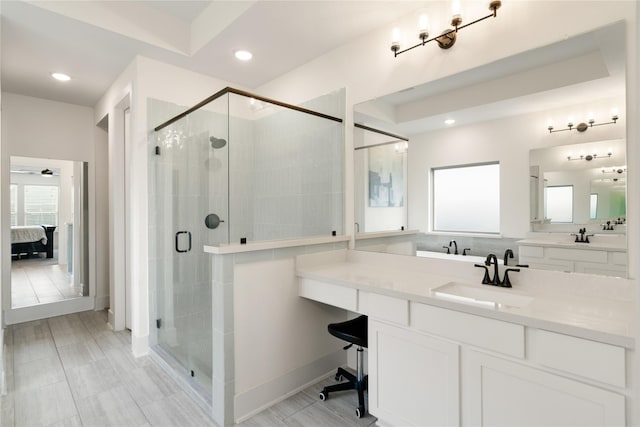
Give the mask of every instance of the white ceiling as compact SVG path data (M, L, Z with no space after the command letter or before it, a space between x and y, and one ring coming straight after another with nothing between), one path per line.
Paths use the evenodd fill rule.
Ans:
M2 16L1 39L2 64L1 68L2 90L25 95L89 106L93 106L124 68L139 54L199 72L249 88L257 87L351 40L388 24L395 19L419 8L423 1L311 1L52 1L37 1L1 0L0 7ZM233 52L241 48L253 51L254 59L247 63L241 63L233 57ZM73 78L66 84L53 81L48 74L54 71L65 72Z

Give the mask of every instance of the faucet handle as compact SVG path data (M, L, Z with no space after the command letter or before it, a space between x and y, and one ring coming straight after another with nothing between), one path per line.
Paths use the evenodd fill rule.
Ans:
M510 288L512 287L509 277L508 273L511 271L516 272L520 272L520 268L509 268L505 270L504 275L503 281L500 284L501 287L505 287Z
M450 250L448 246L443 246L441 247L447 249L447 252L445 253L450 254Z
M484 265L480 264L474 264L474 266L480 268L484 268L484 276L482 280L482 284L489 284L491 281L489 276L488 267Z
M464 256L468 255L467 254L466 251L469 251L470 253L471 249L472 248L464 248L462 254Z

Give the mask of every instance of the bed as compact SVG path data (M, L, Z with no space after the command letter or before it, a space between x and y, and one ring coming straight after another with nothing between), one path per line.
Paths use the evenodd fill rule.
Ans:
M56 227L48 225L40 225L36 226L11 226L11 255L17 257L26 256L28 257L34 254L45 253L47 258L53 258L53 233Z

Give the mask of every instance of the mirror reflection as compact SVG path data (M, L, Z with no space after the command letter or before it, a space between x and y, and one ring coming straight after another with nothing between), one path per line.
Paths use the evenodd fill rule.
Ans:
M364 126L407 137L406 230L415 231L414 235L382 240L366 233L399 230L398 220L378 221L374 229L367 227L366 208L368 171L360 154L364 131L355 129L356 233L356 249L384 251L426 256L454 256L456 246L461 261L462 252L481 259L491 252L513 265L531 259L531 253L553 246L574 244L575 234L590 235L590 251L604 245L617 251L615 266L605 265L598 269L588 268L577 261L553 260L531 263L530 267L621 276L626 276L626 200L625 35L624 23L618 23L447 77L376 98L354 106L355 126ZM496 183L481 185L469 194L451 188L438 194L435 187L439 171L468 168L494 163L499 171ZM530 159L539 150L559 150L557 168ZM498 207L477 227L480 208L496 194ZM469 179L460 184L465 190L478 181ZM462 228L460 224L475 224L474 228ZM534 244L541 245L533 252L529 247ZM511 261L509 249L515 254Z
M626 153L624 140L615 140L562 146L531 150L530 156L532 224L534 231L543 228L539 225L566 224L588 225L593 230L624 233L626 221Z
M88 201L87 192L88 166L86 162L33 158L12 156L10 165L11 263L11 306L16 308L54 302L89 295L89 284L87 279L88 261L87 252L88 236L87 229Z
M408 140L404 137L383 132L374 128L362 127L355 127L354 138L356 146L354 156L354 165L356 177L355 224L356 232L374 232L394 230L403 230L407 224L407 206L406 202L407 186L407 162Z

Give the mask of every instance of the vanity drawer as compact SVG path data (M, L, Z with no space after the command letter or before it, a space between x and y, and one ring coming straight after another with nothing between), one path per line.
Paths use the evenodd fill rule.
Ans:
M358 305L357 302L358 293L357 289L344 286L336 285L312 279L302 278L299 283L299 296L327 304L345 309L350 311L357 312Z
M489 350L524 359L525 351L525 339L524 326L442 308L418 303L411 303L410 312L410 326L416 329Z
M543 247L535 246L519 246L519 256L522 257L528 257L543 258L544 256L544 249Z
M368 316L375 318L392 322L400 325L407 326L409 323L409 304L408 300L401 299L373 293L366 293L366 298L367 312Z
M555 259L577 261L588 262L607 263L608 259L606 251L583 249L575 249L553 248L546 248L546 256L551 259Z
M626 383L625 349L621 347L547 331L530 329L528 332L531 345L529 357L532 361L545 366L620 387L625 387Z

